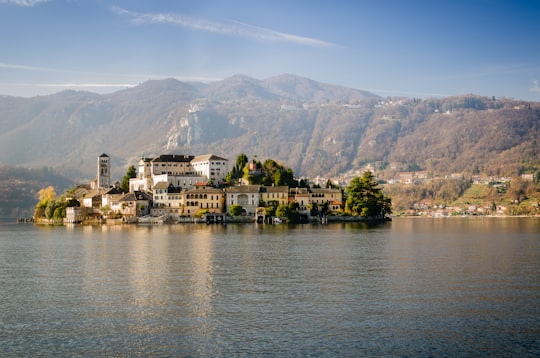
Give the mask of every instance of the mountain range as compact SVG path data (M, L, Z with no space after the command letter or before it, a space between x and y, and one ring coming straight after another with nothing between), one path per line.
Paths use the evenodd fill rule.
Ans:
M30 167L52 167L59 173L76 181L87 181L95 177L97 156L105 152L112 158L113 174L120 181L129 165L136 165L139 158L168 153L200 155L211 153L230 159L232 165L238 154L244 153L250 158L273 159L292 169L297 176L314 176L337 177L359 170L368 164L375 165L382 170L398 167L402 170L426 170L438 175L460 172L510 176L538 169L540 161L540 103L501 98L491 98L469 95L441 98L384 98L366 91L322 83L294 75L283 75L261 80L237 74L222 81L207 83L182 82L174 79L154 80L114 93L101 95L87 92L65 91L53 95L25 98L0 96L0 164Z

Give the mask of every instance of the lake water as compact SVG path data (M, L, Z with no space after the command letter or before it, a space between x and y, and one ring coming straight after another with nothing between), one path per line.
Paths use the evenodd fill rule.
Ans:
M0 356L162 356L221 357L244 356L359 356L379 357L472 356L540 357L540 218L453 218L441 219L399 218L390 223L373 227L357 224L305 225L227 225L102 226L42 227L27 224L3 223L0 227Z

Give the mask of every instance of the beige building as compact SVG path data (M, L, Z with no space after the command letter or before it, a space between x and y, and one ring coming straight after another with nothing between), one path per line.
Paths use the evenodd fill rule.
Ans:
M325 203L331 204L334 203L334 207L339 202L338 206L341 206L342 200L342 193L340 189L324 188L309 188L310 196L310 204L315 203L320 206Z
M225 194L222 190L206 186L207 185L197 185L193 188L183 192L185 206L184 211L185 215L192 217L200 210L207 210L211 213L223 213L225 209Z
M340 189L324 188L296 188L291 191L291 199L300 205L299 212L305 214L309 214L312 204L316 204L318 208L327 203L329 211L334 213L342 211L342 193Z
M150 209L150 215L157 217L167 215L169 219L177 220L180 216L184 215L184 194L180 187L176 187L166 182L160 182L153 187L153 203Z
M272 202L276 204L275 207L289 204L288 203L289 193L289 186L261 186L260 189L260 197L261 205L264 203L267 207Z

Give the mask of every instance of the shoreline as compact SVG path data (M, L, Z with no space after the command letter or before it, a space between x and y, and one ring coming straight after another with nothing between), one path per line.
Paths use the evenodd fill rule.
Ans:
M258 223L253 217L240 217L234 218L230 217L224 222L207 222L202 219L197 219L187 222L168 220L161 222L128 222L116 219L109 219L91 220L73 223L60 220L35 219L19 218L1 218L2 221L14 221L18 224L31 224L45 226L57 226L78 225L82 226L103 225L113 226L124 225L136 225L145 226L168 225L203 224L210 225L245 224L271 225L308 224L317 224L322 225L338 223L353 223L382 224L397 219L457 219L469 218L472 219L495 219L524 218L539 219L540 215L471 215L449 216L407 215L395 215L381 219L377 219L354 216L328 216L326 222L321 222L320 218L309 218L306 222L292 223Z

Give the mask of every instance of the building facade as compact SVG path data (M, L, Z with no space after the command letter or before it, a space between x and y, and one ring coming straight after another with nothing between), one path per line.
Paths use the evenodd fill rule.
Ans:
M191 161L191 165L196 174L208 178L207 180L212 181L215 183L220 183L224 181L226 176L228 173L228 160L212 154L197 156Z
M96 178L97 182L97 189L104 188L109 188L111 184L111 179L110 175L111 167L110 157L104 153L98 157L97 162L97 174Z
M191 155L169 154L163 154L154 158L147 158L141 157L138 166L137 177L130 179L130 191L140 190L151 191L154 185L161 182L167 182L175 186L180 186L184 188L192 188L196 183L204 181L212 181L215 183L219 183L223 181L228 173L228 160L211 154L196 157Z
M255 216L256 210L260 203L260 185L240 185L232 187L226 189L227 210L230 214L230 207L233 205L238 205L242 206L245 215L250 216Z

